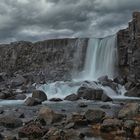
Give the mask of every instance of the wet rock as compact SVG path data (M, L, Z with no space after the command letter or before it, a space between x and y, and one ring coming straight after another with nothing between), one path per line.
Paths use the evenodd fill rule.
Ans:
M47 124L50 124L62 121L65 116L66 115L60 114L59 114L50 109L51 108L46 107L42 107L39 112L38 114L38 118L42 121Z
M140 85L139 85L137 86L136 86L128 91L128 92L125 93L125 96L134 97L140 97Z
M115 91L117 91L118 85L118 84L112 81L106 81L102 83L103 86L107 86L114 90Z
M109 97L109 96L104 93L105 94L102 94L101 100L104 102L108 102L113 100Z
M78 97L81 98L88 100L101 100L101 97L103 93L103 90L101 89L96 89L88 87L86 87L82 86L84 87L80 87L77 92Z
M103 81L108 81L108 76L101 76L103 77L99 77L98 80L100 83L105 82Z
M10 90L8 89L6 90L2 90L4 91L0 92L0 99L9 99L14 96L16 95Z
M62 99L58 98L52 98L48 101L57 102L59 102L64 101Z
M99 110L95 109L94 110L92 109L93 110L89 109L86 113L85 111L85 117L89 122L98 123L102 121L106 114L104 111L97 109Z
M121 129L122 125L122 121L121 121L117 119L105 119L101 125L101 128L100 128L102 132L106 132L117 131L117 130Z
M111 109L111 106L109 105L102 105L101 108L106 109Z
M71 118L69 120L67 120L68 124L66 127L71 126L71 128L74 128L74 129L81 128L87 126L88 124L87 120L85 119L84 115L78 114L78 113L74 113L74 114L72 114ZM73 125L71 126L71 125ZM73 126L73 127L72 127Z
M25 105L29 106L33 106L38 105L42 103L41 101L35 98L29 97L28 97L25 102Z
M114 79L113 81L118 84L123 85L125 84L125 80L121 77L119 76L115 78Z
M43 135L48 131L46 129L42 127L39 123L32 122L28 124L23 127L19 130L18 135L20 138L25 138L34 139L43 137Z
M77 101L79 99L78 95L74 94L70 94L72 95L68 95L68 96L64 98L64 100L73 101Z
M134 83L130 81L128 81L125 85L125 89L128 90L129 90L135 87L135 83Z
M22 126L22 122L21 119L10 116L2 116L4 117L0 117L0 125L5 127L12 128L16 128Z
M79 107L84 108L88 106L87 104L83 103L79 103L78 105Z
M33 90L32 97L38 99L42 102L47 100L47 96L44 92L39 90L35 90L34 92Z
M129 118L133 117L137 115L139 110L139 104L137 103L129 103L125 105L124 105L122 109L119 111L118 116L120 118Z
M14 99L17 100L25 100L26 99L26 95L24 94L19 94L15 96Z

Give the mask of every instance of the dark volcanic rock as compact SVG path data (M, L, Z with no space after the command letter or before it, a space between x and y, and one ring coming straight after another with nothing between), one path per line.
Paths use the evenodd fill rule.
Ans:
M18 135L20 138L24 138L35 139L43 137L43 135L46 134L44 133L48 131L42 127L39 123L32 122L28 124L23 127L19 130Z
M54 112L54 111L47 107L42 107L39 112L38 114L38 118L42 121L43 121L47 124L50 124L62 121L62 120L65 116L65 115Z
M128 92L125 93L125 96L134 97L140 97L140 85L139 85L137 86L136 86L128 91Z
M83 102L84 103L79 103L78 106L82 108L84 108L88 106L87 104Z
M129 27L127 29L121 30L118 33L118 41L119 63L120 74L127 77L128 81L133 81L135 83L140 82L140 47L139 49L140 43L140 12L134 12L133 14L133 18L131 22L129 22Z
M58 98L52 98L48 101L57 102L59 102L64 101L62 99Z
M78 95L74 94L70 94L72 95L68 95L68 96L64 98L64 100L73 101L75 101L79 99Z
M90 110L92 109L88 110L89 111L85 112L85 117L89 122L98 123L102 121L106 114L104 111L100 110Z
M137 103L129 103L125 105L124 106L119 112L118 115L119 118L131 118L137 115L139 110L139 104Z
M42 102L46 100L47 100L47 96L43 91L37 90L35 91L33 91L32 96L32 98L35 98L41 101Z
M96 89L88 87L83 87L85 86L81 87L80 87L77 92L78 97L81 98L89 100L101 100L102 94L103 94L103 90L101 89Z
M115 78L114 77L114 82L120 84L120 85L124 85L125 84L125 80L120 76L119 76Z
M30 97L26 99L25 104L28 106L33 106L38 105L42 103L41 101L35 98Z
M101 76L103 77L99 77L98 80L101 84L102 83L109 80L108 77L109 76Z
M22 70L23 73L32 73L33 81L37 83L48 81L56 81L60 80L62 81L71 79L71 70L77 68L77 70L81 70L84 64L88 39L53 39L51 40L47 40L34 43L22 41L18 42L14 42L10 44L2 45L0 45L1 50L0 55L0 72L4 71L10 73L14 73L17 71ZM74 53L80 41L81 55L78 59L79 64L73 64L73 60L75 53Z
M136 125L135 121L131 120L126 120L124 123L124 127L123 125L125 132L126 130L127 137L132 137L133 135L134 130Z
M18 86L20 86L26 82L26 80L23 76L19 75L17 75L17 76L13 78L10 82L12 88L14 88Z
M22 100L26 99L26 95L22 94L19 94L15 96L14 99L17 100Z
M134 83L130 81L125 84L125 89L128 90L129 90L135 87L136 86L135 83Z
M121 121L117 119L105 119L101 125L101 131L103 132L107 132L116 131L120 129L121 129L122 125L122 121Z
M102 101L105 102L112 101L112 99L104 93L101 98Z
M10 116L2 116L4 117L0 117L0 125L3 126L10 128L16 128L22 126L22 122L21 119Z

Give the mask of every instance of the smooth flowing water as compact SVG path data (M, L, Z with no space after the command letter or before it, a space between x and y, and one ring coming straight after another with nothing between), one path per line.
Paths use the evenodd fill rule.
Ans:
M76 79L83 80L89 80L91 81L96 80L100 77L106 75L110 78L113 78L116 74L117 76L117 60L118 62L117 53L117 49L116 36L114 35L115 36L110 36L102 39L94 38L89 39L87 51L86 56L84 69L82 73L80 73L79 77Z

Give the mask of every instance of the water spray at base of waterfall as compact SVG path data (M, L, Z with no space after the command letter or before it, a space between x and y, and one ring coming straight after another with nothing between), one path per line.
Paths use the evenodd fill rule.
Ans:
M98 83L98 78L106 75L107 76L111 79L116 78L114 77L118 75L117 71L118 58L117 49L116 36L114 35L115 36L111 36L101 39L93 38L89 39L87 48L85 61L83 71L78 71L78 63L81 63L80 59L82 58L81 42L76 41L77 46L75 54L73 59L74 61L74 68L72 71L72 76L73 80L69 82L59 81L57 81L53 83L47 83L43 85L37 85L36 89L44 91L47 95L48 99L55 98L59 98L63 99L67 96L74 93L76 94L78 89L84 84L84 81L88 81L94 88L101 88L108 96L114 100L115 99L133 99L140 100L139 98L137 98L125 97L124 94L126 91L124 87L120 85L118 85L118 89L116 91L112 89L108 86L102 86L102 85ZM3 100L4 101L0 101L0 104L6 105L15 104L19 105L24 103L25 100L22 101L20 100L7 101ZM27 97L31 96L31 94L30 93Z

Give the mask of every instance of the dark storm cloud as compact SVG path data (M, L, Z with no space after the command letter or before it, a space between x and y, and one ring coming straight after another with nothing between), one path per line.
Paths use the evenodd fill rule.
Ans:
M19 40L27 40L32 41L41 40L49 38L75 37L102 37L110 34L114 34L116 32L121 28L126 27L128 22L131 18L132 11L139 10L140 0L81 0L1 0L0 5L0 42L7 42Z

